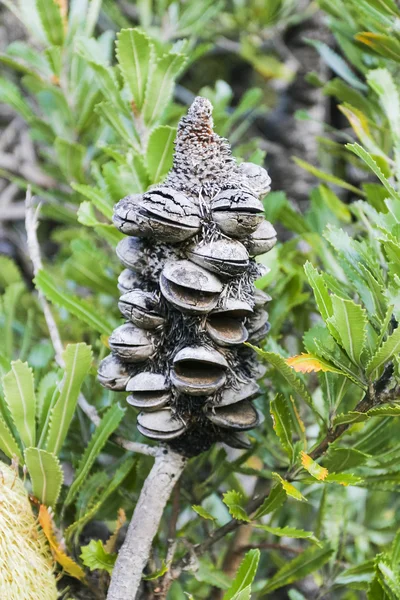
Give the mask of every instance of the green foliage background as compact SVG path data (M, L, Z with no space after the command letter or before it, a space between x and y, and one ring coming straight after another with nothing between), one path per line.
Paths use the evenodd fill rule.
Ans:
M331 43L309 39L310 46L330 68L327 82L310 72L307 81L333 101L338 127L326 124L318 141L319 164L309 164L300 155L292 159L314 177L307 210L301 213L283 190L275 190L265 198L265 216L278 227L283 241L261 259L271 270L258 284L271 294L270 315L272 330L260 354L268 368L258 405L266 421L253 433L253 450L235 455L218 446L191 461L181 480L175 563L231 519L247 524L251 531L239 555L246 555L235 576L226 572L233 534L198 554L197 569L184 571L171 587L167 598L278 598L390 599L400 599L399 529L400 443L400 104L398 82L400 59L400 10L394 0L321 0L300 7L290 0L208 1L141 0L137 2L83 1L28 0L3 3L21 19L29 33L28 41L14 41L1 56L0 99L24 119L35 145L46 187L4 171L0 174L24 189L30 183L36 202L41 201L39 239L43 247L49 238L56 250L43 253L43 266L30 283L10 257L0 255L0 315L1 347L0 446L4 460L16 459L28 469L27 485L39 502L53 507L55 524L65 537L68 553L87 570L84 584L64 577L59 585L64 598L81 597L79 588L104 594L115 557L86 528L94 519L113 532L119 507L130 516L152 460L150 456L128 453L118 444L115 435L139 442L133 409L126 409L123 395L105 391L96 380L97 363L107 354L107 337L119 321L116 281L121 268L113 251L121 236L111 223L113 203L127 194L137 193L162 180L171 165L175 127L194 94L206 95L213 103L216 131L231 141L236 157L264 164L263 143L254 135L256 122L271 110L279 87L296 79L291 60L274 47L285 33L320 13ZM148 594L164 577L171 506L158 534L145 588ZM37 293L49 300L65 348L61 357L56 358ZM240 86L220 54L249 70L251 85ZM101 420L94 425L82 409L81 394L96 408ZM256 513L247 507L253 496L261 498ZM296 118L306 121L313 117L301 110ZM61 463L75 473L65 478ZM100 581L91 570L101 569Z

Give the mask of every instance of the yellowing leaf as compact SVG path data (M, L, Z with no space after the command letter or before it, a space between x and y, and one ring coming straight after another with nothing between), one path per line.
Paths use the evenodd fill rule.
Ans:
M278 473L273 472L272 475L282 486L287 495L292 497L300 501L307 501L307 499L302 495L300 491L287 481L281 477Z
M49 543L54 560L61 565L64 570L71 576L80 580L85 580L85 574L82 568L71 558L67 556L56 537L54 530L54 526L52 518L46 506L41 504L39 511L39 522Z
M305 373L322 371L325 372L327 371L332 372L341 373L341 371L326 361L318 357L313 354L302 353L302 354L287 358L285 362L297 372Z
M116 549L116 544L119 532L122 527L126 521L126 515L124 509L120 508L118 511L118 515L117 520L116 527L113 533L109 538L105 544L104 549L107 553L112 554Z
M315 477L317 480L324 481L328 475L328 471L326 468L322 467L312 459L309 455L303 451L300 453L302 465L313 477Z

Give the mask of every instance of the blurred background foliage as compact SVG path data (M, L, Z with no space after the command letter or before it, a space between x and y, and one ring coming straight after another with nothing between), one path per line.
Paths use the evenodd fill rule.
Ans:
M245 524L202 553L169 589L169 600L237 598L238 584L245 582L243 598L261 598L375 600L400 598L399 471L400 229L400 105L398 83L400 56L400 9L394 0L229 0L137 0L2 0L0 34L0 292L1 450L5 461L16 456L28 468L27 486L44 506L53 506L51 527L65 539L64 547L53 540L53 556L65 573L58 585L63 598L104 598L116 552L152 459L124 451L114 434L139 442L133 408L126 410L123 395L105 391L96 380L96 364L108 353L107 336L119 322L116 282L121 268L113 250L121 236L111 224L112 205L126 194L140 192L162 180L171 165L175 127L196 94L205 96L213 102L216 131L229 139L238 158L267 165L274 189L265 199L266 218L276 226L281 243L261 259L271 270L258 284L272 295L269 311L272 328L262 352L268 369L258 406L267 418L253 435L254 449L244 453L216 447L190 462L160 529L143 587L143 598L155 598L164 581L168 537L177 537L174 561L178 561L233 517ZM43 264L33 269L25 232L25 195L28 185L40 210L38 236ZM49 301L65 350L57 355L43 313L43 299ZM262 509L250 518L245 507L255 494L266 498ZM97 409L98 420L91 418L81 396ZM20 417L24 398L28 398L28 422ZM51 484L43 496L43 479ZM255 580L254 559L260 560ZM329 451L319 445L328 438Z

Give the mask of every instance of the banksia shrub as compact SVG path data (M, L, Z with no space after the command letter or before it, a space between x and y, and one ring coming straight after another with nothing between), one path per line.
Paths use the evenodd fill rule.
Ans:
M164 183L154 187L142 195L130 195L119 201L114 210L114 223L127 237L117 246L117 255L125 268L119 279L120 298L119 309L127 321L113 332L109 340L112 354L100 363L99 379L106 388L129 392L128 403L140 410L137 421L138 430L147 437L168 442L172 448L187 455L196 455L218 440L234 447L247 448L249 443L243 433L259 424L259 416L252 403L259 391L256 380L263 374L256 355L244 342L258 343L268 332L268 314L264 307L269 297L253 285L262 272L262 266L253 258L271 249L276 242L276 233L271 224L265 221L261 200L270 189L270 178L263 168L251 163L237 164L227 141L213 132L212 107L208 100L198 96L178 126L173 166Z
M39 529L37 521L33 514L26 490L16 471L4 463L0 462L0 597L5 600L54 600L58 597L52 563L52 559L44 533Z

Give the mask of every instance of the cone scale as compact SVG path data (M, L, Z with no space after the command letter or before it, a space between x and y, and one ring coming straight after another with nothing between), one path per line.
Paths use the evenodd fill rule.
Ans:
M142 194L128 196L117 203L114 210L114 225L127 236L117 246L117 254L125 269L119 277L119 309L127 322L115 330L109 340L112 353L99 364L99 381L108 389L128 392L127 403L139 410L137 426L142 435L165 443L186 456L193 456L207 449L215 442L223 442L234 447L247 448L249 443L244 433L258 425L259 416L252 402L260 390L256 382L262 371L254 351L242 342L259 343L268 332L268 314L264 308L269 296L254 287L254 282L263 272L254 257L271 249L277 241L273 226L264 220L262 199L270 190L270 178L264 169L251 163L237 164L227 141L214 133L211 102L198 96L178 125L173 165L165 181Z

